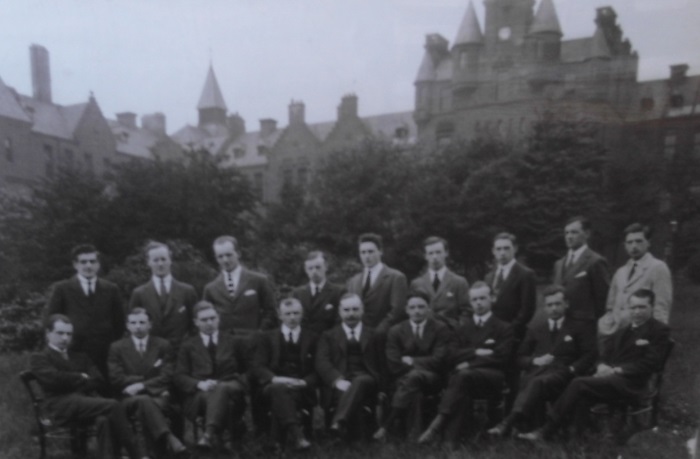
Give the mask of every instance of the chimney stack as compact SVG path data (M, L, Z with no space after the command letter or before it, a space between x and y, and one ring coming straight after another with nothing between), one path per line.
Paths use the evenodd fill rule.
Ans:
M51 84L49 54L46 48L40 45L32 44L30 47L30 59L33 95L34 99L46 103L52 103Z
M130 129L137 129L136 122L136 114L131 112L116 113L118 123L123 126Z
M305 123L305 104L301 101L296 101L292 100L289 106L289 125L299 125Z
M338 108L338 120L341 120L351 118L358 118L358 97L354 94L349 94L342 97L340 106Z
M260 137L266 137L270 135L275 132L277 124L276 120L268 118L260 120Z
M684 82L687 77L687 74L689 67L687 64L677 64L670 66L670 80L671 84L676 85Z
M153 114L147 115L143 115L141 119L141 123L143 128L159 136L166 136L166 116L162 113L158 112Z

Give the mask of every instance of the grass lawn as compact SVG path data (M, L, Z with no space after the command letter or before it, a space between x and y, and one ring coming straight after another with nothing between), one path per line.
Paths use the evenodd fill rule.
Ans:
M655 431L645 431L634 436L625 447L616 448L603 444L593 436L585 442L574 442L533 446L513 440L492 443L484 441L468 446L451 455L438 449L411 445L382 445L378 444L358 445L351 448L330 445L323 441L309 452L295 456L312 458L329 457L343 459L376 457L388 459L398 457L405 459L454 457L459 458L506 459L529 458L552 459L616 458L681 459L686 457L685 442L693 433L699 416L700 398L698 391L698 370L700 366L700 312L696 310L700 305L700 286L690 284L682 278L676 282L675 302L671 317L672 337L678 342L667 367L662 395L662 404L659 428ZM39 456L38 444L30 434L35 431L33 415L29 402L17 374L27 366L28 354L0 355L0 458L5 459L24 459ZM242 456L266 457L255 442L247 441ZM52 456L67 458L71 455L51 448Z

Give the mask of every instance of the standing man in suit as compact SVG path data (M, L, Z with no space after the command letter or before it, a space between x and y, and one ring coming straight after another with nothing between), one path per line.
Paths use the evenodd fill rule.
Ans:
M371 327L376 328L377 333L385 335L390 326L403 319L407 290L407 281L404 274L382 263L383 244L381 236L371 233L366 233L359 236L358 242L359 256L365 269L351 278L347 283L347 292L359 295L364 306L364 323Z
M449 254L447 241L442 238L433 236L423 240L424 254L428 267L425 273L411 282L411 290L422 292L428 295L430 300L430 309L434 318L444 323L452 330L457 329L461 317L471 313L470 309L468 291L468 283L465 278L456 274L447 268L446 261Z
M337 309L340 299L344 292L344 287L328 282L326 277L328 266L324 253L320 251L310 251L304 263L305 271L309 279L309 283L293 289L292 296L300 301L304 309L303 318L303 325L305 329L312 330L319 335L334 326L338 319Z
M30 359L30 367L44 393L44 407L51 415L57 426L73 421L96 424L99 458L113 458L120 457L118 451L120 446L125 446L131 459L141 457L131 436L130 427L123 411L116 409L117 401L96 395L96 390L104 384L103 376L92 361L85 353L69 350L74 331L71 319L63 314L51 314L46 321L45 332L47 346L43 351L33 354Z
M119 289L115 284L97 277L100 266L99 253L93 245L80 245L73 248L71 253L76 276L54 284L47 305L47 316L55 314L64 314L70 318L74 329L71 349L86 353L104 376L104 381L108 380L107 360L110 344L123 336L125 328L124 307Z
M421 396L439 393L442 386L442 372L447 354L451 332L447 325L433 318L429 304L431 298L425 293L418 290L409 294L406 310L409 319L393 326L389 331L386 348L386 356L391 376L394 381L395 390L391 402L391 410L380 429L375 433L374 438L378 440L385 438L387 431L392 429L394 421L399 421L403 428L398 430L400 435L404 437L407 432L420 432L422 416L420 404Z
M357 420L363 406L376 403L376 397L380 384L380 376L376 361L379 350L374 330L362 321L364 310L361 298L355 293L347 293L341 298L339 309L341 324L325 332L319 341L316 359L316 370L330 393L327 404L336 407L330 426L330 430L334 435L345 437L348 426L358 425Z
M265 275L244 268L240 263L240 253L236 239L231 236L221 236L214 241L213 248L216 259L221 269L221 273L211 282L204 287L203 299L215 305L220 315L220 329L225 332L234 331L238 336L250 337L258 330L271 328L275 326L275 303L273 286Z
M496 397L500 394L505 378L504 370L512 353L513 339L512 327L507 323L497 318L491 311L491 306L494 300L489 285L481 281L473 284L469 291L471 304L474 312L473 316L469 318L456 330L451 342L447 366L450 373L447 387L443 394L438 410L438 414L419 439L419 443L428 443L433 441L442 431L446 429L446 439L451 447L456 447L467 414L472 412L471 402L474 398L485 397Z
M575 378L554 405L544 428L518 436L524 439L534 441L551 438L558 430L567 426L579 402L611 402L622 399L634 398L645 393L650 376L662 368L670 342L670 330L668 326L653 318L655 296L652 290L641 289L634 292L629 298L631 324L617 330L605 344L594 375Z
M528 330L525 339L519 347L517 360L519 368L525 372L521 387L510 414L497 426L489 430L489 434L499 436L507 435L513 426L517 425L520 431L527 431L531 428L523 428L524 422L530 427L535 420L543 420L545 402L556 400L574 377L586 375L597 358L597 351L595 339L580 323L564 317L569 304L563 286L551 285L544 290L544 308L547 318Z
M672 301L672 280L670 271L666 263L656 258L649 252L651 231L649 227L635 223L625 228L625 248L630 258L627 263L618 269L613 278L607 300L606 313L599 321L598 331L601 337L609 336L619 328L623 328L630 323L629 311L626 307L629 303L630 294L639 289L648 289L654 292L655 297L654 318L668 325Z
M280 328L261 333L256 337L255 356L253 360L252 376L257 379L267 406L278 426L282 429L281 434L276 440L283 444L285 437L290 436L296 450L304 450L310 448L310 442L305 438L298 412L302 408L311 412L316 402L316 391L318 380L314 365L316 345L318 337L313 331L301 326L304 311L300 301L292 297L281 301L278 310L278 316L282 324Z
M201 415L205 421L205 432L198 442L198 446L205 449L220 449L222 431L227 428L232 432L239 423L244 412L246 383L240 369L242 365L235 347L233 334L219 332L219 311L208 301L199 301L193 309L194 322L199 333L184 341L179 352L174 381L176 386L185 396L183 407L185 416L193 421Z
M162 455L169 451L176 455L186 454L186 448L178 438L172 433L163 413L169 411L170 385L172 381L174 358L170 344L166 339L150 335L152 324L148 311L142 308L135 308L128 313L126 325L130 335L111 344L109 356L110 383L121 400L118 408L138 416L151 440L155 441L158 452Z
M167 339L170 343L176 356L181 342L192 328L191 312L192 308L197 301L197 295L193 286L174 279L171 272L172 260L171 251L167 245L159 242L150 241L145 248L145 257L152 274L150 281L134 289L130 300L129 309L140 308L146 309L152 321L152 328L150 335Z
M605 312L605 306L610 280L608 265L606 260L600 255L590 249L587 245L591 229L589 220L581 216L577 216L568 220L565 226L564 233L566 245L569 249L567 255L555 263L553 284L565 286L569 303L568 313L572 319L586 322L592 334L594 334L597 321Z

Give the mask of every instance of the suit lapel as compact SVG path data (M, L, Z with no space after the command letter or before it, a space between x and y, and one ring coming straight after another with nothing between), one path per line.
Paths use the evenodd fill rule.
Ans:
M363 329L360 338L360 344L363 351L365 351L367 344L369 340L369 333L367 328L363 326Z
M247 285L250 277L246 269L241 268L241 273L240 277L235 293L232 298L233 301L235 301L240 297L243 292L247 290Z
M336 329L335 336L335 340L338 345L342 355L344 356L347 355L347 337L341 325Z
M504 291L517 281L517 279L520 275L519 266L517 262L515 262L512 267L507 277L502 284L499 289L499 293ZM489 321L488 323L490 323L490 319Z
M420 351L424 351L429 347L431 342L432 342L435 331L434 326L434 320L427 319L423 329L422 338L418 342L418 347L422 350Z
M647 260L642 260L644 261L637 262L637 268L633 276L626 282L626 286L631 286L644 276L649 267ZM631 269L631 265L627 266L627 272L626 274L629 278L629 273Z
M581 255L578 260L574 262L573 266L566 270L567 281L573 279L575 276L583 266L586 266L591 255L590 251L591 250L587 248Z
M383 265L374 283L372 284L368 293L368 296L372 294L378 290L380 286L384 281L384 278L388 275L387 270L387 266Z

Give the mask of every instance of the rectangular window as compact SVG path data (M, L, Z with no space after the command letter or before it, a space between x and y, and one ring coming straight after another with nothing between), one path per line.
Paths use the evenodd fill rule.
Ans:
M664 138L664 155L666 159L672 159L676 152L677 135L673 133L668 133Z
M5 157L8 162L14 162L14 152L12 139L8 137L6 137L4 141L4 143Z

